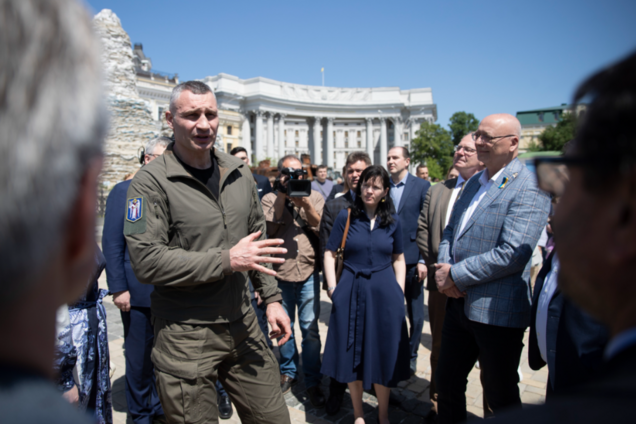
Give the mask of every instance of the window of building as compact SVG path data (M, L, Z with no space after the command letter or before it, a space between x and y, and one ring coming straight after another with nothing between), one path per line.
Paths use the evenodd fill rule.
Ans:
M226 146L226 152L228 152L229 153L232 149L232 143L227 143Z
M299 132L297 129L295 132L295 136L298 137L299 136Z
M357 142L357 147L360 148L361 146L361 141L359 138Z
M295 147L299 147L299 140L295 140Z
M409 139L408 131L407 133L406 131L403 135L403 139L404 141L408 141Z
M227 126L227 135L232 135L232 126Z
M335 153L334 151L333 156L334 162L336 159L336 151Z
M357 137L361 137L361 131L357 131Z

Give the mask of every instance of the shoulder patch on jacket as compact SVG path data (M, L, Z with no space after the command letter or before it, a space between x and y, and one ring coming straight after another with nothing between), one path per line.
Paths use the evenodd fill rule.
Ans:
M124 235L139 234L145 233L146 229L147 202L142 196L138 197L128 198L126 204L126 212L124 224Z

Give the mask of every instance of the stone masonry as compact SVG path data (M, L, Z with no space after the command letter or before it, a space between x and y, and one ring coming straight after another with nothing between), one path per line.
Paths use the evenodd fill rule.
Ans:
M133 55L130 38L124 30L118 17L110 10L104 9L95 16L93 20L94 29L102 41L102 57L106 73L106 81L108 96L107 103L111 115L110 132L105 144L105 156L102 180L106 186L111 186L123 180L124 175L135 171L139 168L138 155L139 148L144 146L151 139L159 135L161 128L161 123L153 120L150 109L146 101L139 96L136 86L136 76L133 61Z

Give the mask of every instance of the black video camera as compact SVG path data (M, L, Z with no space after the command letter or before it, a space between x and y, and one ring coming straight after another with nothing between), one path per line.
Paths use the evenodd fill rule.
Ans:
M311 181L302 179L298 179L302 176L306 176L308 172L304 169L284 168L280 171L282 175L288 176L288 182L286 187L282 185L279 178L275 179L274 189L283 193L285 193L290 197L308 197L311 193Z

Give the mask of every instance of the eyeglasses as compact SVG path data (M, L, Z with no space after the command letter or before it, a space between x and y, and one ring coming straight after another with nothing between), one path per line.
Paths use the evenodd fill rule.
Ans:
M457 152L463 149L465 154L470 155L474 154L476 151L476 149L471 148L459 145L455 145L457 146L454 146L454 151Z
M147 154L145 155L153 158L155 158L161 155L159 154Z
M482 132L476 132L472 133L472 139L476 142L481 138L482 141L487 144L494 144L493 141L499 139L516 136L514 134L502 136L492 137Z
M540 157L534 159L534 164L536 172L538 185L541 189L557 197L562 196L570 179L570 174L569 167L587 165L593 163L592 159L587 158L567 157Z

